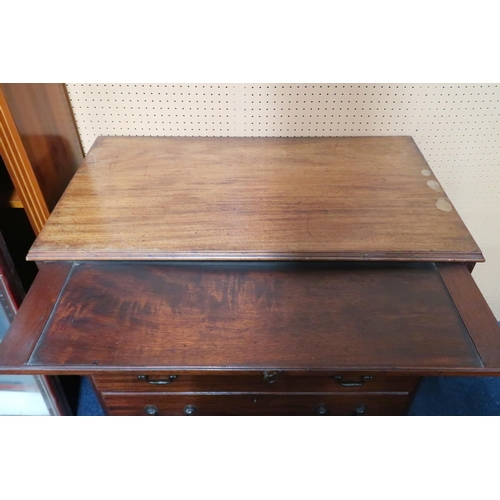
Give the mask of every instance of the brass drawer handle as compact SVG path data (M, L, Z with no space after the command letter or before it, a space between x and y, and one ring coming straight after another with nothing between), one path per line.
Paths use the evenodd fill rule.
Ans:
M175 381L178 377L177 375L171 375L165 380L149 380L149 376L147 375L139 375L138 374L137 379L142 380L152 385L165 385L170 384Z
M197 410L198 409L194 406L192 405L189 405L185 406L183 411L185 415L190 416L196 414Z
M316 407L314 411L315 414L321 416L325 416L329 414L328 408L324 405L319 405L321 406Z
M365 415L368 411L368 407L365 405L361 405L357 407L354 412L354 415L360 416L361 415Z
M144 409L145 413L148 415L153 416L157 416L158 414L158 408L152 405L147 405Z
M333 379L337 381L337 383L344 387L357 387L361 386L368 380L372 380L374 377L370 375L363 375L359 381L344 381L342 376L338 375L337 376L333 376Z

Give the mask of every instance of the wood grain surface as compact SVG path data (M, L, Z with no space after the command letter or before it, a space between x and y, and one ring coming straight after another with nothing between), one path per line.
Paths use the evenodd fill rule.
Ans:
M0 371L9 371L9 367L16 368L27 364L60 293L71 269L71 263L60 263L52 266L46 264L42 266L34 282L23 301L22 305L17 313L5 338L0 344Z
M236 263L189 264L133 263L81 263L74 266L52 314L28 363L32 367L72 370L107 371L160 369L311 370L390 370L482 368L483 364L434 264Z
M53 209L72 177L83 160L83 152L74 118L64 84L60 83L39 84L32 83L24 84L16 83L14 84L2 84L2 89L24 148L29 159L30 167L43 194L44 199L49 211Z
M155 406L158 416L176 415L180 416L185 415L186 406L194 406L194 416L217 415L319 415L319 407L323 407L324 415L402 415L409 405L410 397L405 394L369 394L339 395L324 394L320 395L273 394L237 395L230 394L221 395L199 394L184 395L132 394L125 395L111 394L103 394L103 398L110 415L147 415L144 409L148 406Z
M0 154L4 162L22 206L26 212L27 216L35 234L38 234L49 217L49 210L27 154L25 148L1 86L0 87Z
M438 269L446 286L477 349L486 367L500 367L500 327L494 315L469 272L466 266L447 264L439 264Z
M252 372L238 373L211 371L203 373L195 373L182 371L181 373L149 374L146 379L137 377L140 372L134 374L112 373L101 373L92 377L95 386L102 392L161 392L165 393L188 392L250 392L254 393L283 392L323 392L327 393L362 392L412 392L419 381L418 377L405 376L390 376L377 373L360 372L356 373L346 373L337 371L328 373L322 372L317 373L305 372ZM168 381L170 384L158 384L158 381ZM269 374L273 374L273 378L269 380ZM172 381L169 376L176 377Z
M429 167L411 137L297 138L188 138L100 137L93 146L27 257L33 260L178 260L276 259L468 261L483 261L480 250L432 174L422 175Z

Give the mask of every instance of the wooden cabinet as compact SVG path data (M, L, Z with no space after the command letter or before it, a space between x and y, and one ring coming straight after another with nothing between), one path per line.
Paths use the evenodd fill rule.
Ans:
M17 270L25 289L29 288L37 272L36 265L32 262L26 262L25 257L36 236L40 231L83 158L83 152L64 84L15 84L0 84L0 231L4 236ZM59 401L60 413L64 407L62 394L56 390L53 395ZM42 383L46 386L57 387L58 380L43 379Z
M0 351L0 370L19 373L90 374L109 415L394 415L406 412L421 375L498 375L500 371L500 331L495 319L466 267L483 260L482 254L435 178L411 138L401 137L257 139L249 138L98 138L27 257L40 263L41 271Z
M40 231L83 158L83 152L64 84L0 84L0 153L12 180L14 191L4 193L3 198L14 207L23 207L36 235Z

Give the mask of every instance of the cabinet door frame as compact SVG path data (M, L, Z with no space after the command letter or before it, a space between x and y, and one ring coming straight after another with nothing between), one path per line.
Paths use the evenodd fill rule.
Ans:
M0 153L25 211L36 236L38 235L49 216L49 210L45 201L39 185L37 181L30 162L1 87L0 88Z

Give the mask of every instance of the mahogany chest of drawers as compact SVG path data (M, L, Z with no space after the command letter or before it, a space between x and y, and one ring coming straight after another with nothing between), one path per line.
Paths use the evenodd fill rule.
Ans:
M28 255L41 269L0 349L0 371L47 374L89 374L109 415L401 415L407 411L421 375L496 375L500 373L500 334L497 322L469 273L475 263L483 260L482 254L410 137L327 138L98 138Z

